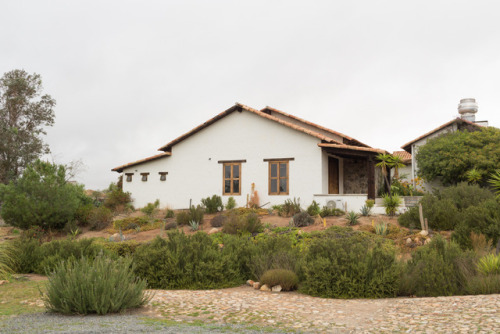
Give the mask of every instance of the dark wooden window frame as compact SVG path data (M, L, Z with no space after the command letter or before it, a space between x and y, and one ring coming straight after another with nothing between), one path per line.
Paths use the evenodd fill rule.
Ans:
M234 160L232 161L220 161L218 162L223 164L222 173L222 192L224 196L239 195L241 195L242 181L241 183L242 175L242 171L241 164L242 162L246 162L246 160ZM237 165L239 169L239 177L234 179L233 174L233 166L234 166ZM239 183L239 192L234 192L233 189L233 181L238 179ZM226 166L231 166L230 171L231 171L229 179L225 177L225 170ZM226 192L225 189L225 183L226 179L230 181L230 192Z
M147 182L148 178L148 175L151 173L140 173L141 177L141 179L143 182Z
M289 195L289 161L293 161L295 158L284 158L280 159L264 159L265 162L268 162L268 195ZM286 179L286 192L280 192L279 188L281 179ZM272 179L277 179L277 192L271 192L271 183ZM271 177L271 167L273 164L277 164L277 177ZM286 164L287 168L286 176L280 175L280 164Z
M166 174L167 176L168 172L160 172L158 173L160 176L160 181L166 181Z
M133 173L125 173L126 178L126 182L132 182L132 176L135 174Z

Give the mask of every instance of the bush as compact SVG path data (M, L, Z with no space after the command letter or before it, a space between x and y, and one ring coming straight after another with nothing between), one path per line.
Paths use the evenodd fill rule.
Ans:
M235 199L231 196L232 197L229 197L227 202L226 207L227 210L231 210L235 208L236 207L236 203Z
M218 212L223 210L223 206L221 197L217 195L213 195L212 197L208 197L204 199L200 200L205 207L207 213L210 214Z
M141 227L146 226L151 223L151 220L145 217L127 217L127 218L116 220L113 223L113 228L116 230L127 230L129 226L133 225Z
M102 245L95 243L93 239L87 239L73 240L69 239L52 241L41 244L38 239L18 238L13 243L17 260L17 265L16 272L23 273L35 273L44 275L53 270L58 263L64 260L77 259L83 256L92 259L96 257L101 251L105 251Z
M295 197L293 201L289 199L285 200L284 204L278 207L278 213L280 216L287 217L291 217L295 215L296 214L301 212L300 202L300 198L298 201Z
M28 165L19 179L15 182L11 181L8 185L1 185L0 188L1 215L7 224L27 230L31 226L39 226L45 229L63 229L66 223L74 219L78 208L80 205L80 198L83 191L83 186L76 185L66 182L66 170L64 166L36 160L32 165Z
M231 238L224 238L224 247L222 248L205 233L200 232L191 236L176 231L168 233L168 239L156 238L153 242L140 246L133 256L136 266L135 273L147 280L149 288L168 289L210 289L237 286L243 283L247 278L248 273L243 271L244 265L248 260L248 255L242 255L249 246L250 241Z
M131 194L127 192L123 192L117 185L112 183L109 187L105 194L105 199L103 205L109 209L113 211L123 211L129 206L132 201Z
M272 287L277 285L281 286L282 290L287 291L296 290L299 280L297 275L293 271L285 269L272 269L265 272L260 279L260 284L265 284L271 288Z
M321 211L319 215L323 218L329 216L341 216L345 214L345 213L343 210L336 208L329 209L327 206L324 206Z
M391 297L395 296L398 288L399 268L395 258L395 249L391 244L376 236L354 231L350 228L336 228L329 229L311 240L302 268L304 273L304 279L300 289L303 293L326 298L372 298Z
M359 216L356 212L352 211L351 211L347 213L345 217L347 219L348 225L352 226L353 225L357 225L359 222Z
M165 219L174 218L175 214L173 210L169 209L167 209L167 211L165 215Z
M142 212L148 216L150 216L151 217L158 209L160 203L158 199L153 203L148 203L145 207L141 209L141 213Z
M397 195L393 194L392 196L386 194L383 198L383 205L385 208L386 214L390 216L394 216L396 214L398 206L402 203L402 199Z
M99 206L101 207L93 208L90 212L88 218L88 224L91 230L101 230L107 227L111 224L113 218L113 214L111 210L103 206Z
M256 213L250 213L244 216L240 216L233 214L228 215L223 224L222 232L229 234L241 234L248 233L252 234L260 232L264 229L260 219Z
M181 226L185 225L189 225L191 221L196 221L194 222L202 223L204 214L204 209L200 206L198 205L197 207L191 206L191 208L187 211L182 211L177 214L177 224Z
M312 204L307 208L307 213L311 216L316 216L320 214L321 213L321 209L318 203L314 200L313 200Z
M165 230L169 230L176 229L177 227L177 223L175 222L171 222L165 225Z
M472 276L468 278L465 292L472 295L483 294L500 294L500 275L498 274L496 275L487 275L489 276L482 275L478 275Z
M5 280L14 272L16 255L12 244L8 242L1 242L0 245L0 280Z
M383 222L378 222L374 225L375 233L375 234L380 235L386 235L388 231L388 225L386 222L382 221Z
M213 217L210 223L212 227L222 227L226 219L227 218L223 215L217 215Z
M61 262L49 276L45 291L41 295L47 309L51 311L66 314L83 314L96 313L101 315L118 312L126 309L139 307L146 304L152 296L144 293L146 281L142 279L136 279L133 274L133 267L130 259L123 259L113 260L99 255L92 263L87 259L82 257L77 261L71 261Z
M314 219L306 212L301 212L299 213L294 215L292 219L293 225L293 226L298 227L303 227L308 226L314 223Z
M408 262L402 277L402 281L400 293L406 295L415 295L420 297L427 296L448 296L462 294L466 285L466 278L464 274L463 268L473 267L473 259L472 254L463 252L457 244L453 242L448 242L438 235L432 239L430 243L420 248L413 254L412 259Z

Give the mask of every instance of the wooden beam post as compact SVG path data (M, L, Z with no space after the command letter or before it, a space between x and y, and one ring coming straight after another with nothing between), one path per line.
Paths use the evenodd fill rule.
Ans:
M375 164L371 155L367 158L368 164L367 163L368 172L368 199L375 199Z

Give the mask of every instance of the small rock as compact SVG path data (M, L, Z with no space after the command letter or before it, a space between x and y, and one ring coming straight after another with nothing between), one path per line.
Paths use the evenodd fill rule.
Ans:
M420 233L420 235L425 236L429 235L428 234L428 231L426 230L422 230Z
M282 291L282 289L281 285L275 285L277 286L273 286L271 290L273 291L271 292L278 292Z
M256 290L260 289L260 283L258 282L254 282L253 286L255 290L256 288Z
M213 234L219 232L219 229L217 228L213 228L209 230L208 234Z
M424 245L428 244L431 240L432 239L425 239L424 244Z
M111 236L111 240L116 241L121 241L121 238L119 233L116 233Z
M0 280L0 285L6 284L10 282L6 280Z
M260 287L260 291L271 291L271 289L265 284Z
M254 287L253 286L255 282L252 280L247 280L246 284L247 282L247 285Z
M409 245L412 243L412 239L411 238L407 238L406 240L406 244Z

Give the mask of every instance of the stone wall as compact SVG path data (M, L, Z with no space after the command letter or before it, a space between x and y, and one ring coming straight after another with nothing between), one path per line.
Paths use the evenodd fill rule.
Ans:
M344 165L343 169L344 173L344 194L366 194L368 191L368 163L366 159L349 159L345 158L344 161Z

